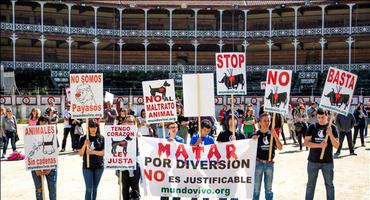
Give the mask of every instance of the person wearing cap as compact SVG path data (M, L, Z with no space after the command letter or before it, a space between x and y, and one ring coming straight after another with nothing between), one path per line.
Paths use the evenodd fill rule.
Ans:
M4 131L4 138L3 153L1 157L4 158L6 154L7 149L9 142L10 139L13 152L17 151L16 150L16 137L18 133L17 132L17 121L15 117L12 112L11 108L6 108L6 115L2 117L1 124L1 128L3 133Z
M270 127L271 117L268 113L264 113L260 116L259 121L260 129L252 137L253 140L257 140L257 154L256 158L255 179L255 183L253 196L253 200L259 200L261 184L262 184L262 176L264 176L265 192L265 200L272 200L273 198L272 186L274 167L274 163L273 159L275 155L275 148L282 150L282 145L274 129L270 131ZM271 160L269 160L269 154L270 140L273 136L273 145L271 157Z
M102 175L104 170L104 163L103 159L104 155L104 137L100 133L99 124L94 120L90 120L88 123L88 127L89 141L86 136L81 137L79 145L79 155L83 157L83 175L86 189L85 194L85 200L96 200L97 193L97 189ZM89 167L87 167L87 156L89 156ZM89 149L86 148L89 144Z
M316 102L312 102L310 107L308 108L307 112L308 118L308 122L307 120L308 125L310 125L314 123L317 123L317 119L316 115L317 111L317 104Z
M317 117L318 123L312 124L310 125L306 134L305 139L304 145L309 148L310 148L307 167L308 179L306 190L305 200L313 200L314 196L318 173L321 169L325 183L327 200L335 200L335 191L333 182L334 174L333 167L334 169L333 160L333 147L338 149L339 145L337 130L334 124L330 126L332 127L328 127L328 113L320 107L317 111ZM323 159L320 159L321 152L325 147L324 155ZM326 142L325 139L326 135L328 135L328 139Z

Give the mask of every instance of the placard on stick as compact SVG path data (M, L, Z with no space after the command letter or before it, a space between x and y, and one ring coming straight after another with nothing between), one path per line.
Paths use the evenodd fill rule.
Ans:
M114 98L114 94L111 93L106 91L105 93L105 97L104 101L107 102L111 102L109 103L113 104Z
M319 107L329 110L333 112L342 114L347 116L349 109L350 105L352 101L353 92L354 92L357 80L357 75L346 71L331 67L330 66L327 76L323 92L321 98Z
M24 145L26 157L25 162L26 170L36 170L55 169L57 168L58 158L58 149L57 144L56 125L43 125L41 126L28 126L24 127Z
M269 112L276 113L285 114L289 104L292 74L292 70L284 70L268 69L267 74L266 86L265 90L264 101L264 111Z
M216 53L216 69L217 91L217 95L228 95L232 94L235 95L246 95L246 83L245 54L241 53L229 52L231 53Z
M173 79L165 79L167 80L146 81L142 82L146 115L146 120L149 124L165 122L170 122L177 121L176 100L175 96L174 81Z
M118 125L106 125L105 128L105 146L104 163L104 167L110 169L114 169L129 170L127 169L136 170L136 165L137 139L137 131L138 131L136 126Z
M205 73L203 74L183 74L183 88L184 110L184 116L188 117L207 116L215 116L214 92L214 78L213 73ZM199 114L198 111L198 99L200 104L199 107ZM197 76L199 76L199 84L198 81ZM199 92L197 91L199 87ZM198 96L198 92L199 94L199 99Z
M103 73L90 73L88 74L70 74L71 101L71 108L70 110L72 118L99 118L103 117Z

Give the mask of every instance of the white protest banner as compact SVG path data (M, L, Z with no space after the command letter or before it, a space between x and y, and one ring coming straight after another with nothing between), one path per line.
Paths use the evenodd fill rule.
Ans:
M70 105L71 102L71 91L70 87L66 87L65 89L66 93L67 101Z
M58 162L58 149L57 144L56 125L43 125L41 126L28 126L24 127L24 146L26 157L25 162L26 170L33 170L56 169Z
M231 95L229 94L238 95L246 95L246 71L245 67L246 59L244 53L230 52L228 53L216 53L216 69L217 91L217 95Z
M350 107L354 90L356 85L357 79L357 75L346 71L330 67L327 76L323 92L321 98L319 107L338 113L345 115L347 115Z
M128 170L129 169L136 169L136 163L137 141L136 143L137 137L137 126L117 125L105 125L105 145L104 164L105 168L112 169Z
M284 70L268 69L267 74L266 86L264 98L264 111L269 112L276 113L285 114L288 107L290 96L290 92L292 75L292 71L290 70Z
M195 147L175 142L169 142L163 139L149 138L144 137L139 138L140 160L142 164L141 173L143 177L143 187L146 196L181 197L204 198L229 198L252 199L254 186L254 179L257 144L255 140L238 140L238 141Z
M111 93L106 91L105 93L105 97L104 101L107 102L111 102L109 103L113 104L114 98L114 94Z
M177 121L176 102L174 84L174 79L165 79L167 80L146 81L142 82L143 90L144 100L146 115L146 119L147 123L151 124L156 123Z
M213 73L205 73L203 74L183 74L183 88L184 110L184 117L210 116L215 116L214 88L214 78ZM200 103L199 108L199 114L198 111L198 98ZM199 99L198 96L198 88L199 90ZM198 80L197 76L199 76L199 84Z
M71 108L70 110L72 118L99 118L103 117L103 73L90 73L88 74L70 74L71 101Z
M266 81L261 81L260 85L261 89L261 90L265 90L266 88Z

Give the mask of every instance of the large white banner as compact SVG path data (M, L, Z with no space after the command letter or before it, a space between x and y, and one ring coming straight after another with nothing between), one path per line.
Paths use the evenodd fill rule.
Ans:
M245 67L246 59L244 53L232 52L226 53L216 53L216 69L217 91L217 95L228 95L232 94L237 95L246 95L246 87L247 89L246 80L246 71Z
M347 115L351 104L352 100L353 93L356 85L357 79L357 75L346 71L331 67L330 66L327 76L323 92L321 98L319 107L338 113L345 115Z
M198 115L203 116L215 116L214 88L214 78L213 73L206 73L202 74L183 74L183 88L184 110L184 117L197 117ZM199 114L198 111L198 99L199 101ZM199 97L198 94L198 89L199 91Z
M32 170L55 169L57 168L58 158L57 138L56 131L56 125L44 125L42 126L28 126L24 127L24 146L26 157L25 162L26 170Z
M105 128L105 145L104 164L105 168L112 169L119 169L123 170L132 169L136 169L136 163L137 141L136 143L137 137L137 126L118 125L114 125L110 126L106 125Z
M139 138L140 160L142 165L141 170L143 178L143 183L144 191L146 196L188 197L197 198L229 198L252 199L253 193L255 167L257 144L255 140L240 140L233 142L223 143L198 147L193 147L175 142L168 142L167 140L143 137Z
M104 101L103 94L103 73L90 73L88 74L70 74L71 101L71 106L70 110L72 118L99 118L103 117L103 99Z
M292 70L284 70L268 69L267 73L267 77L265 90L264 101L264 111L269 112L275 113L279 113L284 115L288 109L289 102L290 98L290 94L292 75Z
M146 81L142 82L146 115L146 120L149 124L165 122L170 122L177 121L176 102L174 84L174 79L165 79L167 80Z

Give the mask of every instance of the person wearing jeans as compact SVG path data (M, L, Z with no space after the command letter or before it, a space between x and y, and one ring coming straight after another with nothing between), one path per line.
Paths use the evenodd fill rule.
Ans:
M73 147L75 136L74 138L74 133L72 133L71 128L71 122L72 122L71 118L71 114L69 110L70 109L70 105L68 104L67 103L65 111L63 112L64 124L63 138L62 143L62 148L60 152L64 152L65 151L66 143L67 138L70 133L71 139L71 143L72 149L74 149Z
M313 200L315 191L317 178L319 170L323 171L322 172L325 184L327 200L335 200L335 193L333 181L334 175L333 166L333 147L338 149L339 145L338 136L335 125L328 126L328 113L322 109L320 107L317 111L317 115L318 123L312 124L310 125L306 134L305 139L304 145L310 148L307 167L308 179L307 183L306 190L305 200ZM321 151L325 148L323 159L320 159ZM325 139L326 135L328 135L328 139L326 142Z
M11 144L13 152L17 151L16 150L16 144L17 126L17 122L15 117L12 112L11 108L7 108L6 111L6 115L2 117L1 124L1 128L4 133L4 138L3 153L2 158L4 158L6 153L7 148L9 143L9 140L11 140Z
M57 188L56 190L57 176L57 172L54 168L53 170L39 170L33 171L31 172L33 180L36 190L36 200L42 200L42 192L41 175L44 175L46 179L49 193L49 199L52 200L56 200L57 194L56 195Z
M56 189L57 183L57 170L55 169L49 169L47 170L37 170L31 171L32 178L34 183L35 189L36 200L42 200L42 178L41 180L42 175L45 176L47 182L49 194L49 199L52 200L56 200L57 198L57 187ZM40 117L39 117L36 125L48 125L50 120L46 117L42 116Z
M253 200L259 200L261 184L262 184L262 177L264 177L265 199L268 200L272 200L273 198L272 185L274 169L274 163L273 159L275 155L275 148L282 150L282 145L273 128L270 132L269 130L270 120L271 116L267 113L265 113L260 116L259 120L260 130L256 132L256 133L252 138L253 140L257 140L257 152L255 174L255 183L254 187ZM270 140L273 136L273 144L271 160L269 160L269 154Z
M85 200L96 200L97 194L97 189L102 175L104 170L104 163L103 159L104 155L104 137L100 133L99 124L94 120L90 120L88 126L89 141L87 140L86 135L81 138L79 146L80 147L79 154L81 156L83 156L83 175L85 182L86 191L85 192ZM87 156L89 156L90 160L89 166L87 166ZM89 149L86 148L89 147Z

